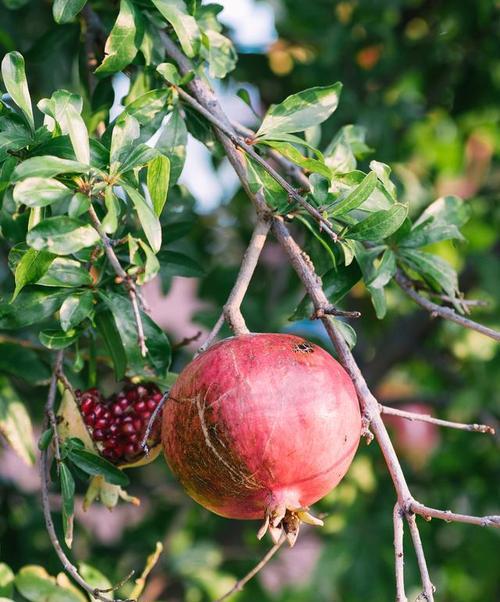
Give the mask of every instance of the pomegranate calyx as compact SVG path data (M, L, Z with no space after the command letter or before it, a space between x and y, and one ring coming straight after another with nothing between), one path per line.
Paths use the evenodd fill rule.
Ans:
M257 538L261 540L268 531L274 544L277 544L284 533L290 547L294 545L299 533L301 523L305 523L314 526L323 526L324 522L310 513L308 508L297 508L293 509L282 506L267 509L264 522L259 529L257 533Z

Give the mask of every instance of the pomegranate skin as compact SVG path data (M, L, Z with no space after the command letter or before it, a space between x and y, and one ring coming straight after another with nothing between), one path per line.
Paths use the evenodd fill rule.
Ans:
M278 334L250 334L222 340L200 355L182 371L171 391L163 412L162 437L164 451L169 467L191 497L204 507L224 517L240 519L262 519L278 508L293 510L304 508L317 501L338 484L348 470L359 443L361 428L361 419L357 397L351 380L340 364L321 348L297 336Z

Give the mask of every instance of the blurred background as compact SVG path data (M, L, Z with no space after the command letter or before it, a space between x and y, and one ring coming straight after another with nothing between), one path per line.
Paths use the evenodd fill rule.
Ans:
M245 87L258 114L290 93L339 80L344 84L339 109L323 128L322 145L326 146L340 126L351 123L365 127L370 157L391 164L401 195L414 215L440 195L457 194L469 202L472 217L464 229L467 243L440 243L433 248L461 271L460 285L467 297L488 303L474 310L474 318L499 329L500 253L498 234L500 223L500 3L494 0L354 0L338 2L330 0L225 0L221 19L241 53L237 68L219 93L229 114L251 127L257 119L235 92ZM270 543L256 541L257 524L224 520L208 513L185 496L160 458L153 465L130 471L131 493L142 498L141 507L121 504L111 512L96 504L85 515L78 506L74 557L93 564L116 583L133 568L140 568L158 540L164 543L164 551L148 582L143 602L202 602L220 595L257 562ZM388 316L378 322L364 287L356 286L344 304L350 309L362 311L355 354L370 384L382 402L455 420L500 425L500 348L494 342L474 332L429 317L391 287L388 293ZM378 447L362 444L346 479L314 509L327 515L324 529L305 528L293 550L284 549L235 599L245 602L385 602L394 598L392 513L394 492ZM217 318L233 282L252 228L252 211L227 163L190 137L181 184L167 203L167 212L184 234L170 247L193 258L180 275L163 268L160 279L146 286L153 317L175 342L207 331ZM500 468L497 440L482 434L437 430L434 426L394 421L390 424L413 494L429 505L477 515L499 512ZM434 521L420 525L430 568L440 602L492 602L500 600L499 531ZM0 5L0 54L16 49L25 55L32 96L37 99L59 87L79 91L79 69L74 58L81 38L78 24L55 27L47 1L5 0ZM16 570L26 564L42 564L53 574L61 570L42 523L37 475L9 451L0 448L0 559ZM318 323L289 321L303 293L277 246L270 240L243 307L250 329L257 331L294 331L329 347ZM35 417L41 418L48 374L47 357L33 352L31 374L17 374L6 357L18 352L0 332L0 372L5 370ZM409 540L406 562L409 599L417 598L419 577ZM180 371L202 339L176 350L173 371ZM131 83L124 74L114 80L115 115ZM302 240L308 252L321 262L314 240ZM114 387L105 368L100 373L104 388ZM6 280L7 266L2 246L0 278Z

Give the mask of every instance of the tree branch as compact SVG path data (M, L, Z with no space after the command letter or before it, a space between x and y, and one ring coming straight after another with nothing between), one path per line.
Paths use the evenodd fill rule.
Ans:
M468 424L455 422L441 419L434 417L429 414L423 414L412 412L402 410L380 404L380 410L382 414L397 416L413 421L419 421L459 430L491 434L495 435L495 429L489 425L477 424Z
M398 269L394 277L395 281L403 291L408 296L419 305L431 313L432 316L437 316L454 322L468 329L476 331L497 341L500 341L500 332L488 327L484 326L457 313L451 308L442 306L435 303L418 293L414 288L410 280L405 275L401 269Z
M125 271L121 265L114 251L112 243L104 230L100 221L92 205L91 204L88 210L93 225L100 237L103 244L106 255L112 267L120 282L124 284L128 292L131 303L137 330L139 348L142 356L145 357L148 351L138 301L139 297L137 288L134 281Z
M394 536L395 566L396 588L396 602L408 602L405 591L404 574L404 557L403 544L404 526L403 519L404 513L398 503L396 503L393 512Z
M423 587L423 591L419 598L423 597L428 602L434 602L434 596L435 588L430 579L429 573L421 540L420 535L416 521L416 518L414 514L407 512L406 517L416 555Z
M40 462L41 492L43 512L47 531L51 542L65 570L74 580L80 586L93 597L104 602L113 602L113 600L103 595L102 590L93 587L82 578L77 568L70 560L60 544L51 515L49 495L49 462L48 447L41 451ZM44 430L51 428L53 432L54 456L58 467L61 461L59 436L57 429L57 422L54 410L57 387L57 381L63 373L63 352L61 349L57 354L52 373L45 409L45 419ZM129 599L114 602L136 602Z
M215 600L214 602L222 602L228 598L233 594L242 590L245 585L266 565L281 547L286 540L286 536L282 535L276 544L274 544L264 556L258 564L241 579L237 581L231 589L222 596Z

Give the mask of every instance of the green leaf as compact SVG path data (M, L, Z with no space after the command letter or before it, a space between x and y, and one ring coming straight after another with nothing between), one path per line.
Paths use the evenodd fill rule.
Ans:
M84 578L86 582L92 586L93 588L97 588L104 591L112 589L112 583L98 570L94 567L84 563L79 563L79 569L80 575ZM98 600L91 596L91 600Z
M90 225L84 223L76 219L64 216L58 216L46 219L33 228L28 232L26 240L29 245L37 250L45 249L56 254L63 255L73 254L83 248L95 245L99 242L100 238L96 230Z
M55 349L57 350L66 348L75 342L79 336L81 334L73 330L66 332L59 330L52 329L50 330L46 330L39 333L39 340L44 346L50 349Z
M394 183L390 180L391 168L387 165L383 163L374 160L370 162L370 169L376 173L380 182L383 186L385 190L392 199L396 199L396 187Z
M200 32L198 26L194 17L189 14L184 0L152 0L152 2L161 14L172 26L178 38L184 52L189 58L193 58L197 54L200 41Z
M376 316L378 319L382 319L385 317L387 308L386 302L385 293L383 288L379 288L368 286L367 288L371 296L372 303L375 310Z
M118 229L118 221L120 214L120 203L113 191L113 186L107 186L105 190L105 197L104 197L106 209L107 211L102 221L103 230L108 234L112 234Z
M347 237L355 240L372 241L377 242L393 234L401 225L405 220L408 210L406 206L396 202L390 209L375 212L370 215L364 220L354 225L348 232Z
M207 43L202 45L203 54L208 62L208 70L210 77L222 79L226 77L228 73L234 70L238 57L231 40L217 31L211 30L204 31L204 40Z
M62 512L63 528L65 543L71 549L73 538L74 505L75 483L72 473L64 462L59 463L60 474L60 478L62 501Z
M52 98L54 106L54 119L58 122L63 134L68 134L70 138L77 160L86 165L90 165L90 152L88 132L84 122L81 116L81 99L78 95L72 94L64 90L59 90L53 94Z
M288 142L263 139L261 142L275 149L282 155L301 167L309 171L317 173L329 180L331 177L331 171L322 161L315 159L306 157L292 144Z
M4 84L9 94L14 102L22 111L25 116L32 131L35 130L33 112L31 102L25 71L25 64L23 56L18 52L14 51L6 54L3 59L1 65L1 70Z
M73 21L75 17L83 8L88 0L55 0L52 8L54 19L59 24L67 23Z
M91 201L90 197L82 193L76 192L72 197L70 202L68 206L68 213L69 217L75 218L79 217L87 212L90 206Z
M148 163L147 178L147 185L153 204L154 211L158 217L160 216L167 199L170 176L170 160L164 154L160 154Z
M108 483L125 487L129 484L129 478L124 472L103 458L86 450L72 448L68 453L68 458L79 468L89 475L93 476L102 475Z
M456 272L449 264L439 256L422 251L406 249L401 249L397 256L404 261L406 265L419 274L437 291L441 290L446 294L452 298L456 298L458 291L458 277Z
M162 235L161 226L158 217L139 192L129 185L123 184L124 189L131 200L137 213L140 222L147 239L151 247L155 253L159 251L161 244Z
M181 76L176 66L172 63L160 63L156 69L161 76L169 83L174 83L172 84L180 85L181 80Z
M15 584L22 596L30 602L81 602L81 596L79 592L62 586L57 584L55 579L48 574L44 568L33 565L29 565L20 569L15 579Z
M400 243L402 246L412 248L422 247L443 240L457 239L458 240L464 240L463 236L460 232L459 228L465 224L469 217L470 213L469 206L459 198L454 196L440 197L426 209L417 220L408 234Z
M63 257L57 257L52 263L44 276L39 280L37 284L44 286L69 288L83 286L88 286L92 284L92 278L88 270L83 267L78 261Z
M120 10L116 21L106 41L104 52L105 57L101 64L95 71L96 74L107 74L120 72L133 61L141 44L143 33L143 25L140 13L134 8L134 4L129 0L120 0Z
M356 345L357 339L357 335L355 330L348 323L338 319L335 319L335 326L342 336L351 350Z
M101 311L95 314L95 322L98 330L105 344L114 366L116 380L120 381L123 377L125 373L127 362L126 354L111 311L107 310Z
M170 186L174 185L180 176L185 163L187 139L187 129L184 121L178 109L175 109L163 130L156 144L156 148L164 155L168 157L170 161Z
M257 137L271 136L278 133L292 133L305 130L310 127L324 122L337 108L342 85L338 82L330 86L311 88L288 97L281 103L272 107L266 115L257 133Z
M140 239L136 239L129 234L128 238L130 258L130 262L137 267L128 269L128 273L132 275L136 274L137 283L141 286L155 277L159 271L160 265L157 257L146 243ZM139 249L143 251L145 257L144 261Z
M43 207L69 198L73 193L69 188L57 180L51 178L33 177L29 177L15 185L13 192L13 196L16 203L26 205L30 207Z
M29 145L33 139L30 131L20 116L13 114L8 117L0 117L0 161L3 161L9 157L8 152L17 151Z
M19 180L30 177L48 178L52 178L56 175L70 173L88 173L89 169L88 165L74 161L48 155L31 157L24 161L17 166L12 176L12 180Z
M54 433L53 429L51 427L47 429L40 435L40 437L38 443L38 447L40 451L42 451L47 450L53 439Z
M112 174L116 173L118 170L119 157L125 148L133 148L133 143L140 135L140 125L138 120L134 117L125 113L117 121L113 128L112 133L110 151L110 170Z
M333 173L347 173L353 171L357 165L357 159L362 159L373 150L365 144L366 132L366 128L355 125L347 125L342 127L324 151L325 163L331 169Z
M166 276L201 277L205 275L204 269L193 259L189 256L178 252L166 250L163 250L158 253L158 258L160 262L162 276Z
M37 251L33 249L28 249L16 267L15 276L15 288L12 299L14 301L22 289L28 284L36 282L46 273L55 257L53 254L43 251Z
M336 217L344 215L350 211L359 207L368 199L374 190L377 184L377 176L375 172L371 171L362 181L359 185L346 196L334 204L328 211L329 216Z
M380 263L375 268L372 277L365 283L373 288L382 288L388 284L396 272L396 258L394 253L391 249L386 249L383 254Z
M36 352L32 350L15 343L0 343L0 372L7 373L20 378L32 384L44 384L50 379L50 372L46 366L39 358Z
M170 344L164 332L145 314L141 312L148 351L147 358L142 358L137 341L137 333L132 309L129 298L109 291L105 294L101 290L100 295L113 315L117 330L122 341L128 361L128 365L133 374L150 374L151 367L158 376L165 375L170 364L171 355ZM145 367L145 363L150 366L149 370Z
M2 562L0 565L0 596L12 596L14 589L14 574L8 565ZM0 601L1 602L1 597Z
M60 306L67 293L60 290L49 292L39 290L35 291L30 291L24 290L17 296L15 304L0 304L0 329L16 329L25 327L44 320L51 316Z
M33 431L31 421L25 406L20 400L16 392L6 377L0 375L0 432L7 443L20 458L30 466L34 464L35 460L35 448Z
M87 291L82 294L76 294L68 296L63 303L60 309L60 321L62 329L66 332L77 325L90 316L93 310L93 295L91 291Z
M252 193L262 192L266 201L270 207L279 212L285 213L289 212L292 206L287 193L279 183L275 181L265 169L251 159L247 157L247 172L250 189Z
M323 289L330 303L336 305L352 288L361 278L361 272L356 262L347 267L343 266L330 270L322 276ZM308 295L305 295L289 319L294 321L304 319L309 319L314 310L313 305Z
M158 150L145 144L133 144L128 147L126 147L120 155L114 173L117 174L122 174L138 167L142 167L153 159L158 155Z

